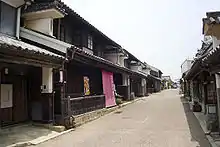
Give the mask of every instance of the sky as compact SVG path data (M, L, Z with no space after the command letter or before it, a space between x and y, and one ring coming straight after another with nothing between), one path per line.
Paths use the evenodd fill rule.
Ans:
M202 30L202 19L208 11L220 11L220 0L62 0L81 16L113 40L115 41L142 61L158 68L163 72L163 75L170 75L174 79L181 78L181 71L180 66L186 58L193 58L198 48L201 48L201 40L203 39Z

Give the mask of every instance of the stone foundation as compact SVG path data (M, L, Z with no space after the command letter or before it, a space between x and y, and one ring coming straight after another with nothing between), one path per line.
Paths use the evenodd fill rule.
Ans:
M79 115L75 116L72 116L73 118L74 127L77 127L86 123L94 120L100 118L100 117L116 110L117 108L118 110L118 106L117 106L110 108L106 108L94 111Z
M137 98L139 99L132 100L128 102L126 102L120 105L118 105L114 107L109 108L105 108L90 112L79 115L72 116L64 119L64 124L67 129L70 129L71 128L80 126L86 123L94 120L100 118L100 117L112 112L120 108L137 101L143 99L141 98Z

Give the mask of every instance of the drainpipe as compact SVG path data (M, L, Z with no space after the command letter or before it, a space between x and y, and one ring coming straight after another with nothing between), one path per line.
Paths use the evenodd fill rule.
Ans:
M119 53L117 48L116 50L117 62L118 65L120 65L119 60L119 56L118 58L119 54L118 56Z
M21 11L21 7L17 8L17 15L16 28L16 38L19 39L20 39L20 23Z
M32 4L33 1L34 3L34 0L24 0L25 3L24 4L19 6L18 8L17 6L17 12L16 27L16 38L19 39L20 39L20 24L21 12L21 8L24 7L25 7L25 9Z

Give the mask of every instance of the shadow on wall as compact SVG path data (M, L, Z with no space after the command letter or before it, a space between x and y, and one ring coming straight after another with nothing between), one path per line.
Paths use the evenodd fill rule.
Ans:
M199 146L197 147L211 147L211 146L202 129L197 119L193 113L190 109L189 103L188 103L187 99L186 99L183 97L181 97L181 100L184 110L187 120L191 135L191 141L195 141L199 143Z

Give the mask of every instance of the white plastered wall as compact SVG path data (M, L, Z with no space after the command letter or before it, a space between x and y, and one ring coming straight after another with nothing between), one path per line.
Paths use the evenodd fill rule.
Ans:
M42 67L42 86L41 90L42 88L42 93L52 93L53 91L53 68Z
M43 19L30 20L26 20L25 23L25 27L33 30L38 31L45 34L52 36L53 34L53 18L41 18Z

